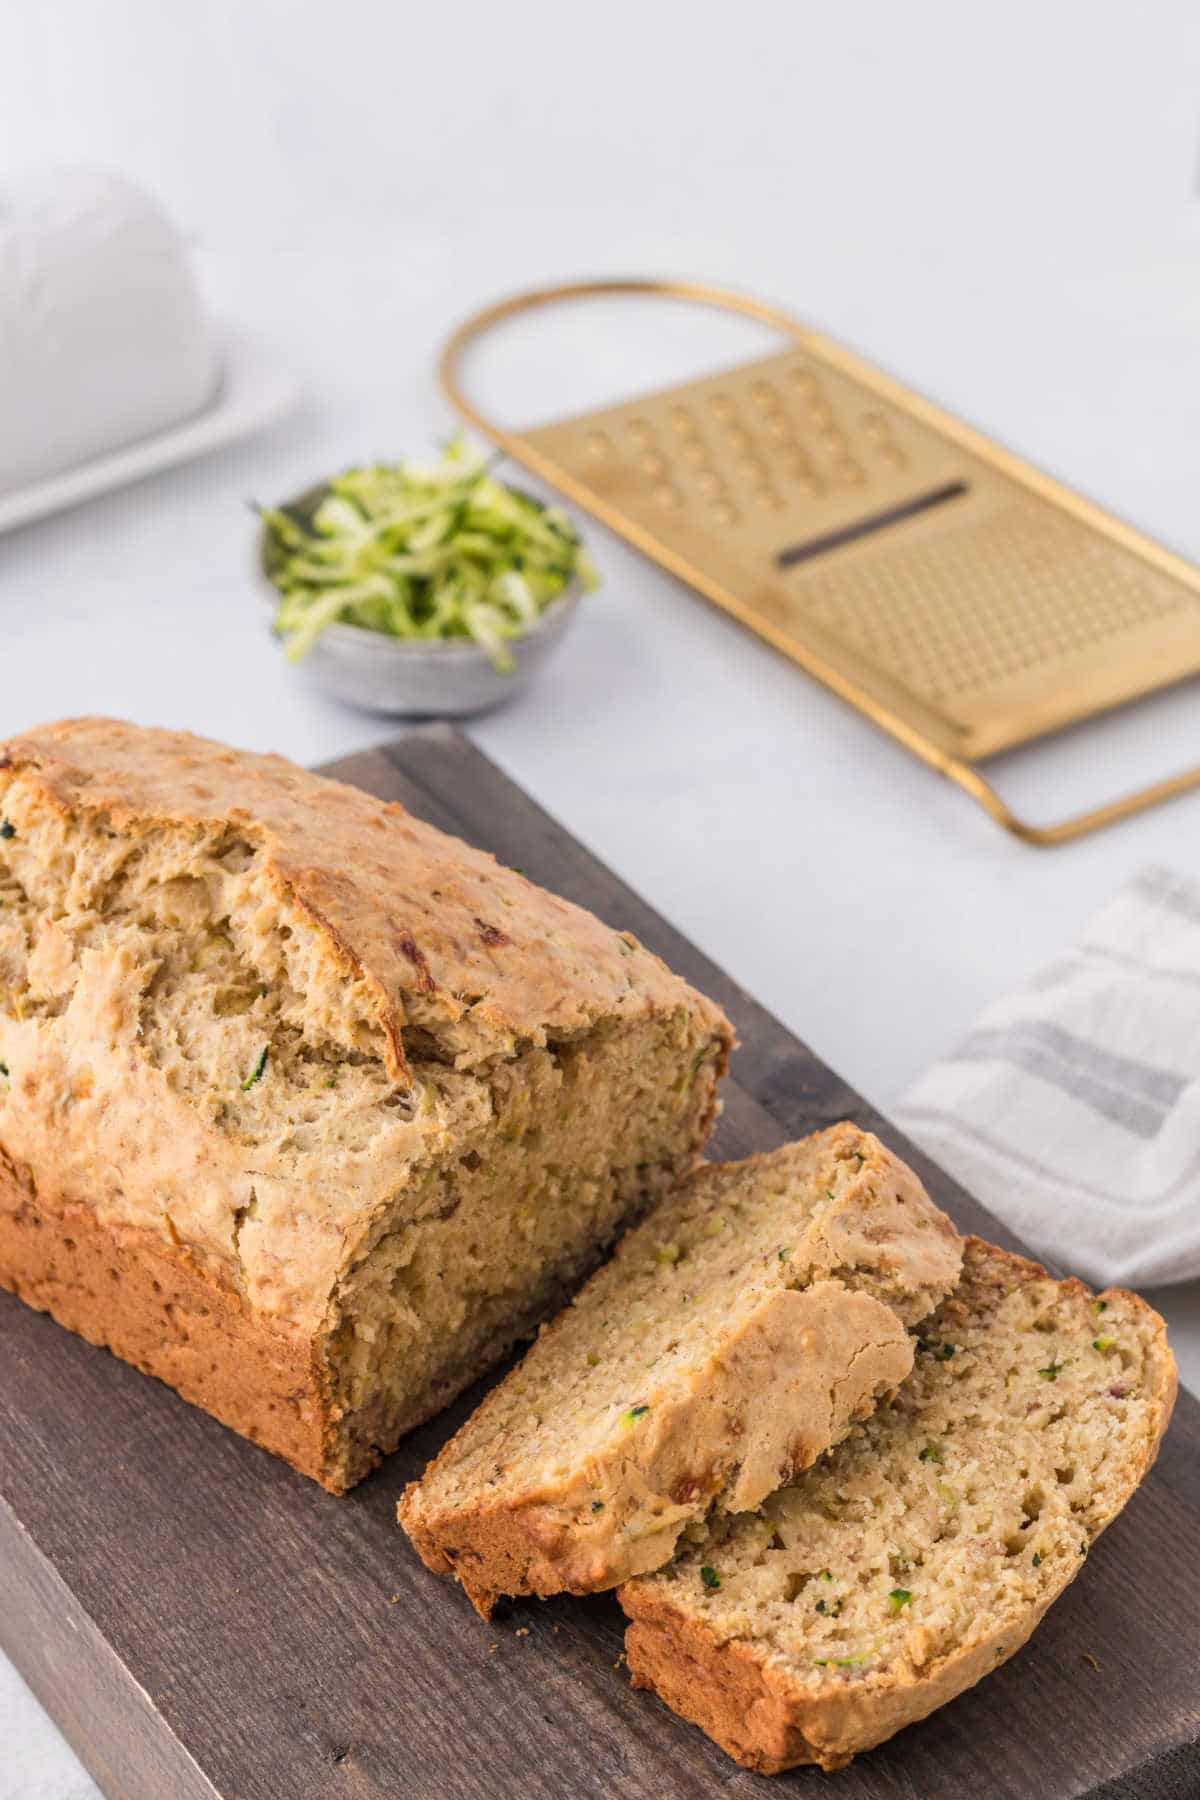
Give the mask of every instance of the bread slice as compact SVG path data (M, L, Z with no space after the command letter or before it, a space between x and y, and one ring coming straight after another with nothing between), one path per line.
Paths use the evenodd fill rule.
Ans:
M716 1520L658 1574L626 1583L618 1596L630 1618L626 1651L635 1685L652 1689L746 1767L769 1774L812 1761L832 1770L959 1694L1016 1651L1081 1567L1091 1543L1124 1505L1153 1461L1175 1397L1176 1375L1162 1320L1135 1295L1114 1289L1095 1299L1079 1281L1055 1281L1033 1263L970 1238L959 1288L922 1328L914 1370L897 1394L793 1486L770 1497L759 1515Z
M338 1492L559 1308L627 1224L691 1169L708 1133L733 1032L721 1014L638 942L392 804L266 756L102 719L50 725L0 747L0 1285L146 1370Z
M870 1135L845 1124L747 1162L703 1168L622 1240L618 1250L404 1495L398 1515L426 1564L436 1572L454 1571L485 1617L497 1595L595 1591L662 1564L683 1531L718 1505L735 1511L760 1505L765 1496L842 1436L853 1419L908 1373L913 1353L904 1325L925 1315L956 1281L961 1261L960 1240L909 1170Z

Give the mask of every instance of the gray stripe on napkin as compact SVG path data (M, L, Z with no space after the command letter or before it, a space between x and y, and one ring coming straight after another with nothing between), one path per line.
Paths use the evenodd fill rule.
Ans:
M967 1061L1004 1061L1051 1084L1137 1136L1154 1138L1189 1082L1187 1078L1111 1052L1077 1037L1050 1021L1024 1020L1005 1027L976 1029L956 1050L955 1059Z
M1150 981L1165 982L1173 986L1184 985L1200 986L1200 968L1179 967L1173 964L1154 964L1123 950L1106 945L1085 944L1080 947L1079 960L1075 966L1076 973L1081 963L1110 965Z
M1183 881L1172 875L1170 871L1152 866L1141 870L1132 884L1134 890L1160 908L1173 912L1190 923L1200 925L1200 905L1194 885Z

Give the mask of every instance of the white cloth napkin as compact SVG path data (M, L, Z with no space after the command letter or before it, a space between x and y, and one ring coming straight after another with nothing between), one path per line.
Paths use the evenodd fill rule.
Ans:
M956 1049L922 1076L894 1112L900 1126L1038 1253L1097 1284L1166 1284L1200 1276L1200 886L1158 867L1139 874L1090 922L1078 946L1013 995L990 1006Z

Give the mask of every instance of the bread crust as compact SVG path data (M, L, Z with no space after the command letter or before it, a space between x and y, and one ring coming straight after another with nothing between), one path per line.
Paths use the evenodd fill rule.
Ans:
M635 1582L618 1589L618 1598L631 1621L626 1634L626 1653L634 1687L653 1689L671 1708L706 1732L738 1763L761 1774L775 1774L808 1762L832 1771L959 1695L1023 1646L1050 1606L1078 1572L1080 1563L1063 1580L1048 1580L1035 1605L929 1666L828 1679L818 1688L801 1686L782 1663L743 1640L722 1640L709 1624L670 1602L661 1582ZM1104 1292L1134 1303L1153 1325L1147 1364L1151 1425L1140 1456L1128 1466L1123 1505L1152 1465L1170 1418L1177 1389L1177 1374L1163 1322L1146 1304L1123 1289ZM1044 1281L1047 1271L1029 1259L988 1246L989 1255L1006 1263L1016 1281ZM1092 1291L1074 1278L1058 1285L1089 1300ZM968 1249L982 1247L982 1239L967 1238Z
M1013 1628L995 1631L967 1650L927 1670L907 1672L896 1682L875 1688L859 1682L815 1697L800 1693L785 1671L772 1666L744 1642L721 1642L705 1623L638 1595L625 1609L635 1613L625 1635L626 1656L634 1687L654 1690L677 1713L697 1725L741 1765L760 1774L779 1774L800 1764L815 1763L829 1772L846 1766L858 1752L873 1747L953 1699L1022 1647L1061 1590L1060 1586Z
M391 1075L401 1087L412 1084L401 1032L410 1018L454 1028L476 1058L584 1030L601 1019L632 1020L686 1003L700 1010L729 1045L733 1035L719 1008L694 992L629 934L618 934L585 910L538 887L481 851L412 816L396 802L383 805L362 791L311 773L278 756L238 751L188 733L147 729L104 718L81 718L43 726L0 746L0 788L19 775L44 804L69 817L79 812L105 815L116 833L136 838L162 826L235 828L259 851L265 879L320 929L329 961L372 994Z
M0 1157L0 1285L61 1325L166 1383L188 1400L336 1494L348 1485L332 1465L330 1429L312 1339L302 1332L270 1323L182 1245L171 1246L147 1230L101 1222L90 1205L80 1202L44 1205L30 1180Z

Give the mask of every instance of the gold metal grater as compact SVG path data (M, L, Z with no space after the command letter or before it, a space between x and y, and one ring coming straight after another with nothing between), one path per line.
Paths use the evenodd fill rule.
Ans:
M1018 819L976 766L979 761L1200 672L1200 570L769 303L695 283L624 279L573 283L516 295L473 315L449 339L440 362L443 390L464 416L519 461L746 624L971 795L1004 827L1032 845L1060 844L1200 785L1199 766L1054 825L1039 827ZM485 418L462 390L459 371L465 347L503 319L552 302L600 295L660 295L744 313L778 327L791 342L781 353L579 417L519 432Z

